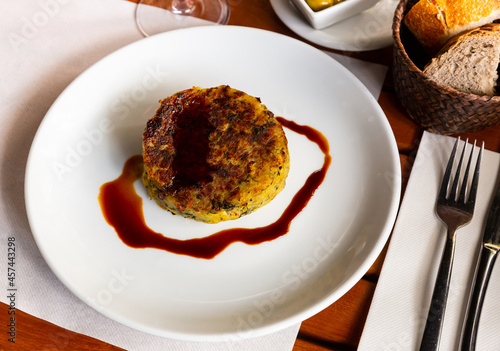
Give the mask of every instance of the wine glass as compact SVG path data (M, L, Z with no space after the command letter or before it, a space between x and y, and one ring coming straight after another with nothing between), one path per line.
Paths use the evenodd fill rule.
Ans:
M155 34L171 30L182 28L198 26L220 24L227 24L229 18L230 10L228 0L138 0L135 13L135 18L137 26L141 33L146 37Z

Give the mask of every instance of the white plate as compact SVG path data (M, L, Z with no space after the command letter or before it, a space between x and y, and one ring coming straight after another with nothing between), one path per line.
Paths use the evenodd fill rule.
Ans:
M382 111L367 89L346 69L324 53L302 42L270 32L241 27L215 26L186 29L157 35L127 46L98 62L70 84L49 110L34 139L27 166L26 183L26 201L29 220L38 246L48 264L63 283L82 300L105 315L128 326L157 335L188 340L228 340L267 334L300 322L325 308L343 295L363 276L382 250L395 220L400 194L400 168L397 147L390 127ZM160 99L192 86L210 87L227 84L260 98L276 114L320 130L329 139L333 161L325 180L308 205L292 223L290 233L276 240L253 246L235 243L210 261L153 249L134 249L124 245L103 218L97 198L100 185L118 177L127 158L141 152L141 137L146 122L154 113ZM146 221L152 229L180 239L205 236L225 228L263 226L276 220L308 175L322 165L323 157L317 146L302 136L286 130L291 156L291 168L286 187L270 204L250 215L235 221L209 225L172 215L162 210L150 200L139 180L135 188L143 198Z
M392 25L394 13L399 0L382 0L373 7L358 14L333 25L320 30L314 29L294 6L290 0L271 0L271 4L278 17L293 31L300 36L316 44L333 49L351 51L365 51L377 49L392 45L393 41L392 36Z

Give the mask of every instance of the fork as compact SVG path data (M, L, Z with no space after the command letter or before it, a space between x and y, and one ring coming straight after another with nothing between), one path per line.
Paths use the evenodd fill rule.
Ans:
M475 140L471 151L458 196L457 196L460 174L465 152L468 144L468 138L465 142L449 194L448 193L451 175L456 153L460 138L458 137L451 153L446 169L438 196L436 210L438 216L445 224L447 228L447 235L444 249L436 280L426 323L420 347L420 351L429 351L438 350L448 294L451 277L454 256L456 237L456 232L459 228L468 224L472 219L474 210L479 178L479 172L484 143L481 147L476 163L468 198L466 198L468 179L473 153L476 144Z

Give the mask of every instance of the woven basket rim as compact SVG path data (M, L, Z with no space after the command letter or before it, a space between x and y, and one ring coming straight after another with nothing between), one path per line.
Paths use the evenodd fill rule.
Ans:
M392 28L394 44L397 49L400 56L409 69L415 73L421 78L425 80L427 84L431 85L436 89L443 92L445 94L449 94L460 99L473 100L482 100L485 102L492 100L500 102L500 96L477 95L475 94L462 92L450 87L440 84L429 77L420 70L409 57L400 38L400 29L404 16L404 11L409 0L400 0L400 1L395 11Z

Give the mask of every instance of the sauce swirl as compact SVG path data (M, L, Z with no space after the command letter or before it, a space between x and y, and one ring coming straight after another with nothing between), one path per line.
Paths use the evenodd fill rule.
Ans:
M113 227L120 238L127 245L134 248L153 248L167 251L172 253L186 255L198 258L211 259L220 253L227 247L233 243L238 242L254 245L273 240L286 234L289 230L292 221L305 207L323 181L331 163L328 141L320 132L311 127L297 124L281 117L275 117L283 126L295 132L303 135L316 144L324 154L324 162L322 167L310 175L277 221L266 226L257 228L236 228L219 231L206 237L183 240L170 238L152 230L146 224L142 208L142 199L136 192L134 188L134 182L141 178L143 170L143 163L141 154L133 156L126 161L121 175L116 179L101 185L98 198L103 215L108 224Z

